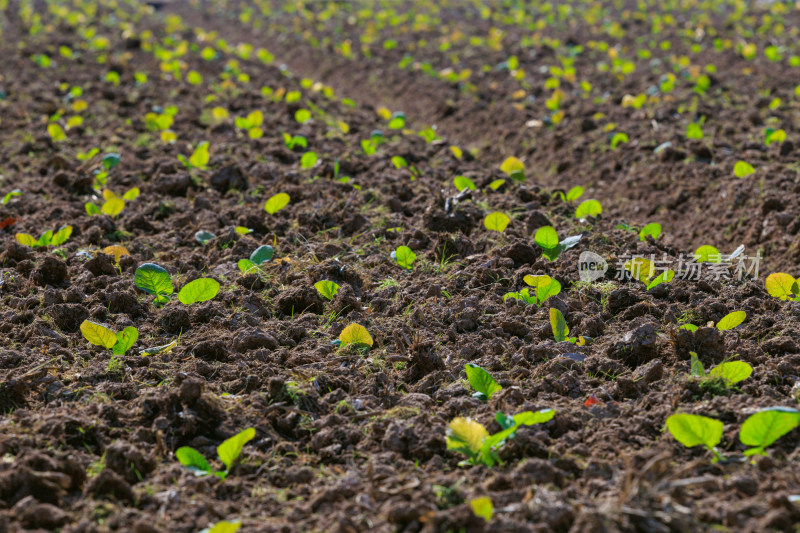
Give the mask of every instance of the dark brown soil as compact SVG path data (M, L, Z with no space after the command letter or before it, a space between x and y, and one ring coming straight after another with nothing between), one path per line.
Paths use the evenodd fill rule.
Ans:
M0 531L196 533L220 520L241 520L244 532L799 531L800 429L789 432L753 462L743 456L737 429L754 410L771 406L798 406L800 305L768 296L763 280L770 272L798 273L800 73L788 60L798 53L799 10L752 6L743 15L726 3L679 12L655 3L642 13L633 2L602 2L609 12L588 23L585 2L538 30L512 24L506 3L490 2L497 19L480 18L480 2L445 2L431 21L380 28L368 56L359 48L369 17L349 3L309 3L309 14L340 6L325 22L287 10L290 3L273 2L269 18L258 13L268 2L118 3L102 0L78 18L72 3L11 2L0 20L0 198L14 188L22 192L0 208L0 457ZM762 258L758 280L675 280L649 291L638 281L617 279L621 261L635 254L676 260L707 244L729 253L741 244ZM500 429L494 414L554 408L553 421L521 429L499 452L503 465L463 467L445 442L446 426L455 417L473 417L493 432ZM215 299L185 307L175 296L161 309L134 284L134 270L149 261L167 268L177 289L199 277L214 277L223 287ZM257 433L226 480L196 476L176 460L174 450L189 445L213 460L220 442L251 426ZM665 431L665 418L678 411L710 416L725 423L721 463L699 448L686 449ZM134 186L142 191L117 217L86 214L86 202L104 203L93 187L102 154L85 163L75 156L93 148L122 155L105 186L120 195ZM688 377L690 351L708 366L733 358L753 365L753 376L716 396ZM82 338L80 325L85 319L140 331L135 347L119 359ZM547 70L577 44L576 80L562 80L564 121L549 127ZM524 275L545 273L560 281L564 290L541 307L503 300L504 294L524 288ZM582 222L552 193L579 185L603 204L602 216ZM583 233L580 243L550 263L531 235L550 223L562 237ZM473 398L463 370L466 362L483 366L504 386L487 404ZM603 255L612 267L598 282L579 282L577 259L587 249ZM69 224L74 230L64 245L32 248L17 243L15 233L39 234ZM363 324L375 340L371 350L344 349L333 342L350 323ZM560 309L573 333L594 339L586 347L553 340L548 308ZM527 180L490 190L503 160L512 155L525 160ZM147 127L146 114L177 105L171 145ZM602 70L613 59L589 43L604 40L637 65L626 77ZM236 263L264 243L274 247L276 256L256 273L241 274ZM210 142L209 170L188 170L177 159L202 141ZM259 109L264 137L251 140L233 121ZM382 106L406 113L406 131L393 131L375 111ZM737 309L748 319L732 332L704 326ZM663 236L643 241L619 224L641 225L662 223ZM489 523L473 514L468 501L488 495L496 512ZM512 215L503 234L485 230L483 218L493 210ZM660 97L639 109L621 106L624 97L653 88ZM418 254L412 271L403 270L389 256L401 244ZM715 65L706 93L694 92L693 71ZM287 208L269 216L264 201L282 191L292 198ZM472 69L468 83L451 82L425 71L432 71ZM388 141L369 157L360 145L378 128ZM319 280L336 281L342 290L328 302L312 286ZM459 199L451 180L469 176L479 189ZM495 66L517 55L524 84ZM635 55L651 39L673 42L669 52L655 45L648 60ZM241 53L240 42L271 51L271 62ZM309 148L288 150L281 133L306 136ZM787 141L764 146L766 127L785 129ZM703 117L704 140L686 139L687 124ZM732 174L737 160L749 161L757 172L741 180ZM736 49L744 40L758 45L756 60L745 60ZM653 17L670 13L676 21L651 36ZM47 132L48 120L65 126L66 139L57 143ZM468 39L506 32L497 49ZM762 53L768 45L782 46L784 60L770 63ZM677 74L674 92L657 93L666 72ZM280 93L300 91L300 102L271 98L261 87ZM170 352L142 357L138 351L177 341ZM112 244L129 250L117 263L102 250ZM417 132L434 124L441 141L428 143ZM300 167L306 149L320 156L311 170ZM630 141L611 150L612 132L627 132ZM444 51L438 45L458 30L466 36ZM420 174L394 167L391 158L399 154ZM398 66L412 46L417 69ZM409 12L430 9L429 3L404 0ZM228 119L210 122L214 106L228 110ZM299 125L294 113L312 109L313 120ZM735 41L730 49L715 51L715 37ZM352 41L353 58L337 53L345 39ZM182 73L179 81L165 73L173 59ZM199 230L216 234L205 246L194 237ZM698 15L708 16L704 31L694 36ZM185 81L189 70L203 75L198 86ZM580 80L592 83L591 97L581 96ZM66 129L72 115L81 115L84 124ZM694 333L678 328L687 321L701 327ZM216 49L215 59L201 58L204 47ZM770 27L756 32L771 8ZM547 19L534 9L525 21ZM24 13L31 4L42 22Z

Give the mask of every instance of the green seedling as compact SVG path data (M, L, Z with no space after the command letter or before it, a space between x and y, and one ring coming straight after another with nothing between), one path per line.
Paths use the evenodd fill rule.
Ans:
M283 139L286 146L289 150L294 150L296 147L304 149L307 148L308 144L307 140L304 136L298 135L292 136L285 132L281 135L283 135Z
M205 230L200 230L195 233L194 238L195 240L203 245L205 245L216 237L215 233Z
M498 411L496 418L503 430L490 436L484 425L470 418L458 417L451 421L447 428L446 439L447 449L465 454L468 458L458 464L462 466L482 464L489 467L502 462L497 455L496 450L502 446L507 439L513 438L517 429L523 425L528 426L549 421L554 417L555 411L551 409L535 412L527 411L510 417Z
M766 128L765 133L765 145L768 146L774 143L782 144L786 139L786 134L785 130L781 129Z
M720 251L715 247L707 245L702 245L695 251L694 256L695 262L701 262L720 263L722 259Z
M759 411L748 417L742 425L739 435L740 442L751 447L743 452L745 456L757 455L766 455L765 449L781 437L800 425L800 411L791 408L781 407L770 407Z
M320 295L329 300L330 300L340 291L340 286L336 283L332 281L326 280L322 280L315 283L314 286L320 294Z
M312 117L311 113L309 110L301 108L296 111L294 116L296 121L301 124L304 124L310 121Z
M584 187L580 186L574 186L565 194L561 191L557 191L552 195L561 199L561 201L565 203L570 203L578 199L583 195L585 191Z
M249 259L240 259L237 264L239 269L242 273L247 273L253 270L260 271L260 266L270 261L275 253L271 245L262 245L252 252Z
M218 522L212 527L203 529L198 533L236 533L240 529L241 523L240 521L230 521L224 520Z
M338 340L340 346L345 347L349 345L352 345L356 347L373 347L373 340L367 329L360 325L355 323L353 323L344 328L340 334Z
M279 193L269 198L265 204L265 211L271 215L273 215L288 205L290 201L290 196L285 193Z
M217 295L220 289L220 283L211 278L199 278L188 283L179 291L178 298L180 302L186 305L191 305L195 303L211 300Z
M404 128L406 120L405 114L401 111L397 111L392 114L388 124L388 128L394 130L400 130Z
M235 120L235 126L239 129L246 130L250 139L257 139L263 136L263 130L260 128L263 123L263 112L257 110L250 113L245 117L237 117Z
M585 219L589 217L595 217L599 216L602 212L602 206L599 201L593 199L589 199L579 204L575 211L575 218L580 219Z
M693 122L688 124L687 128L686 135L688 139L701 139L705 136L702 129L702 118L700 122Z
M125 192L123 196L119 196L109 189L103 190L103 196L105 200L101 208L91 202L85 203L85 209L88 215L92 216L102 214L114 217L120 214L123 210L127 201L135 200L140 195L140 190L134 187Z
M715 326L721 331L725 331L733 329L739 326L746 318L746 313L743 311L735 311L730 313L721 319ZM690 331L697 331L698 326L691 324L685 324L680 327ZM713 321L709 321L706 325L708 327L714 327L715 325Z
M542 248L542 255L550 261L555 261L561 253L577 245L583 234L568 237L560 242L556 230L551 226L543 226L537 230L534 239L536 244Z
M207 165L210 159L209 150L209 145L208 141L203 141L197 146L191 156L187 158L184 154L179 154L177 156L180 162L189 170L197 169L200 170L207 170Z
M491 375L491 374L481 367L467 362L465 369L468 381L471 387L476 391L472 396L486 402L496 393L503 389Z
M629 137L626 133L622 132L618 132L611 137L610 145L612 149L616 150L620 144L629 143Z
M800 301L800 283L790 275L785 273L773 273L768 276L765 281L766 288L769 294L782 300Z
M701 388L712 391L724 391L732 387L736 384L746 379L752 374L753 370L752 366L745 362L739 361L734 361L724 362L707 371L695 352L690 352L691 370L690 369L691 376L699 379Z
M72 226L68 225L62 227L55 233L51 230L46 231L37 239L30 235L25 233L16 233L16 240L21 244L25 246L34 247L59 246L68 240L72 232Z
M738 178L744 178L754 173L755 171L754 167L750 164L744 161L740 160L734 166L734 175Z
M391 258L400 266L408 270L413 270L413 263L417 256L409 247L405 246L401 246L391 253Z
M490 522L493 516L493 505L491 499L488 497L479 497L471 500L468 502L473 513L477 516L484 519L487 523Z
M485 217L484 221L484 225L487 229L492 231L496 231L500 233L504 232L510 222L510 218L503 213L499 212L493 212Z
M22 191L19 189L15 189L11 191L7 193L6 193L0 202L0 204L5 205L6 205L10 202L13 197L17 197L22 195Z
M107 349L112 349L112 355L124 355L131 348L138 338L138 332L137 328L130 326L119 332L115 332L106 326L89 320L84 320L80 326L80 330L85 339L93 345L101 346Z
M255 428L249 428L222 442L217 448L217 452L220 460L225 466L225 470L215 471L201 453L193 448L185 446L178 449L175 453L176 457L182 465L186 466L198 476L214 475L225 481L236 461L239 457L245 444L255 437Z
M504 160L500 167L501 171L505 173L509 178L515 181L522 181L526 180L524 163L516 157L510 156Z
M316 153L312 151L310 151L303 154L301 158L301 168L306 169L310 169L314 167L318 161L318 157Z
M658 223L649 223L642 228L639 233L639 237L640 241L645 241L648 236L654 239L658 239L662 232L662 226Z
M536 276L526 275L522 280L534 289L534 294L530 295L530 289L525 288L518 292L512 292L504 294L504 301L510 298L529 304L534 304L540 307L549 298L555 296L561 292L561 284L556 280L546 275Z
M573 337L569 337L569 328L561 311L555 308L550 308L550 313L549 311L551 328L556 342L562 342L566 341L579 346L585 345L586 340L583 336Z
M453 181L455 187L459 192L463 191L467 189L472 190L477 190L477 186L475 184L472 180L464 176L456 176Z
M154 303L158 306L162 306L168 302L170 297L174 291L174 288L169 273L162 267L153 263L144 263L137 268L135 272L134 279L135 285L140 289L156 297Z
M714 455L713 463L723 458L716 449L722 438L724 425L718 420L698 415L686 414L675 414L667 418L666 422L667 428L674 438L683 445L690 448L698 445L702 445Z

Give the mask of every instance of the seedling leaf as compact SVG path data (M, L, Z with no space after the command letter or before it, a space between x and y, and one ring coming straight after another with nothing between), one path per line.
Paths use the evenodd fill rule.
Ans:
M791 408L773 407L756 412L745 420L740 430L739 438L742 443L753 448L744 451L744 455L765 454L764 450L778 439L800 425L800 411Z
M746 318L746 313L743 311L735 311L730 313L724 317L717 323L717 327L720 331L724 331L732 329L736 327L742 323Z
M550 308L550 323L556 342L561 342L567 340L569 332L569 329L565 321L565 319L561 311L555 308Z
M469 503L472 510L475 515L484 519L487 523L490 522L493 515L493 505L491 499L488 497L473 498Z
M458 176L454 178L453 183L457 190L462 191L466 189L472 190L476 190L477 188L474 182L470 179L464 176Z
M739 361L723 362L709 371L708 376L714 378L722 378L727 384L732 385L745 380L752 374L753 370L752 366L745 362Z
M782 300L790 299L794 299L797 293L794 289L795 280L791 275L784 273L773 273L768 276L765 281L766 288L769 294ZM19 233L17 237L19 241Z
M446 434L446 441L447 449L462 453L474 460L480 452L484 442L487 438L490 435L484 426L471 418L457 417L449 423Z
M197 302L201 302L213 299L218 294L220 287L220 283L211 278L200 278L187 283L180 291L178 297L179 301L187 306Z
M392 251L391 257L402 267L411 271L413 268L412 264L416 258L416 254L407 246L399 246L393 253Z
M217 449L220 460L225 464L226 470L230 470L231 467L240 454L244 445L255 437L255 428L248 428L221 443Z
M714 419L698 415L686 414L675 414L667 418L666 423L668 429L675 439L686 447L693 447L698 445L702 445L712 451L717 444L721 441L724 426L722 422Z
M484 220L484 225L488 230L495 231L502 233L506 228L510 222L509 217L503 213L499 212L495 212L486 216Z
M241 523L240 521L221 521L216 523L213 527L204 530L199 533L236 533L240 529Z
M343 347L350 344L361 345L365 345L371 347L373 346L373 340L367 329L358 324L353 323L344 328L340 334L339 339Z
M141 265L136 269L134 277L135 285L142 290L148 293L156 296L156 303L166 303L173 292L174 288L168 272L163 268L153 263L146 263Z
M330 300L339 292L340 286L336 283L332 281L326 280L322 280L315 283L314 286L322 296L329 300Z
M202 454L193 448L186 446L177 449L175 453L176 457L181 464L193 471L196 475L201 476L211 474L213 471L208 462Z
M116 333L104 325L88 320L84 320L80 326L80 330L86 340L94 345L101 346L107 349L114 347L118 340Z
M575 217L579 219L583 219L587 217L594 217L600 215L602 212L602 206L597 200L591 199L583 202L577 207L575 213Z
M650 236L654 239L656 239L661 235L662 231L662 226L658 223L649 223L642 228L639 233L640 241L645 241L648 236Z
M265 209L269 214L273 215L277 212L285 207L290 201L290 196L285 193L278 193L267 200L265 205Z
M538 229L534 238L536 244L547 250L554 249L558 246L559 242L558 236L556 230L551 226L543 226Z
M755 171L754 167L750 164L744 161L739 160L734 166L734 175L739 178L743 178L748 176L754 173Z
M696 262L706 262L717 263L721 262L721 255L718 249L712 246L707 245L703 245L698 248L695 253L694 256Z
M68 240L71 235L73 230L72 226L68 225L59 229L49 240L49 244L54 246L58 246L62 244Z
M267 245L262 245L252 252L249 258L250 261L256 265L260 265L271 260L274 254L273 246Z
M565 198L567 202L570 202L576 200L583 195L585 191L584 187L580 186L575 186L570 189L567 193Z
M491 375L491 374L481 367L467 362L465 369L470 386L477 391L474 396L485 401L489 400L493 394L503 389Z
M112 350L113 355L123 355L131 348L138 338L138 329L132 326L128 326L122 331L116 334L117 342L113 345Z
M205 245L210 241L216 237L216 235L206 230L201 230L196 232L194 236L195 240L199 242L204 245Z

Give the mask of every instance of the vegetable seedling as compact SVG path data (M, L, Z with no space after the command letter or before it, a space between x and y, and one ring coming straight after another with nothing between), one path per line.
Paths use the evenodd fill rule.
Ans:
M565 194L561 191L557 191L552 195L559 197L561 201L565 203L569 203L576 200L582 196L585 191L584 187L580 186L574 186Z
M460 193L466 189L473 190L477 190L477 187L474 182L470 179L464 176L456 176L453 181L455 187Z
M488 524L493 516L493 505L491 499L488 497L480 497L470 500L469 504L471 509L475 515L484 519Z
M753 447L744 451L744 455L766 455L765 449L781 437L800 425L800 411L792 408L782 407L770 407L759 411L748 417L742 425L739 434L740 443Z
M279 193L269 198L265 204L265 211L271 215L273 215L288 205L290 201L290 196L285 193Z
M569 337L569 328L561 311L555 308L550 308L549 312L551 328L556 342L562 342L566 341L579 346L585 345L586 340L583 336L575 337Z
M528 426L549 421L555 416L555 410L548 409L536 412L528 411L510 417L498 411L496 418L503 430L490 436L484 425L470 418L458 417L452 420L448 426L446 434L446 448L467 455L467 459L458 464L462 466L482 464L489 467L502 462L497 455L496 449L502 446L506 440L514 436L518 428L524 425Z
M138 329L130 325L120 332L115 332L106 326L89 320L84 320L80 326L80 330L85 339L93 345L101 346L107 349L112 349L112 355L124 355L131 348L138 338Z
M585 219L589 217L596 217L602 213L602 206L599 201L593 199L589 199L579 204L575 211L575 218L580 219Z
M186 305L191 305L195 303L211 300L217 295L220 289L220 284L212 278L199 278L188 283L179 291L178 298L180 302Z
M526 180L524 163L518 158L512 156L505 159L499 168L514 181L522 181Z
M712 391L726 390L730 388L734 385L746 379L752 374L753 370L752 366L745 362L741 361L732 361L724 362L707 371L695 352L690 352L691 376L699 379L701 388Z
M540 307L547 299L560 293L561 289L561 284L556 280L546 275L535 276L527 275L522 279L525 283L534 288L534 294L530 295L530 289L525 288L518 292L512 292L504 294L504 301L510 298L529 304L534 304Z
M408 270L413 270L413 263L417 256L408 246L401 246L391 253L391 258L400 266Z
M140 289L156 297L154 303L158 306L162 306L168 302L170 297L174 291L174 288L169 273L162 267L153 263L144 263L137 268L134 275L134 281L136 286Z
M315 283L314 286L320 294L320 295L329 300L330 300L340 291L340 286L336 283L332 281L326 280L322 280Z
M560 242L556 230L551 226L544 226L538 229L534 237L535 242L542 250L542 255L550 261L555 261L561 253L577 245L583 234L568 237Z
M205 230L200 230L195 233L194 238L195 240L203 245L205 245L216 237L215 233Z
M9 203L13 197L17 197L22 195L22 191L19 189L15 189L11 191L7 193L6 193L0 202L0 204L5 205Z
M662 226L658 223L649 223L642 228L639 233L639 237L640 241L646 241L647 237L650 236L655 240L661 235L662 231Z
M493 212L485 217L484 221L484 225L488 230L495 231L502 233L506 229L510 222L510 218L503 213L499 212Z
M209 161L209 141L203 141L197 146L191 156L187 158L184 154L179 154L177 156L179 160L187 169L191 170L195 169L202 170L207 170L207 165Z
M373 340L367 329L358 324L354 323L344 328L340 334L338 339L342 347L353 345L357 347L373 347Z
M470 363L466 363L465 368L468 381L471 387L477 391L472 396L484 402L488 401L494 393L499 392L502 388L488 371L477 365Z
M723 458L716 449L722 438L724 425L718 420L698 415L686 414L675 414L667 418L666 422L667 428L674 438L683 445L690 448L698 445L702 445L714 455L713 463Z
M176 457L182 465L186 466L198 476L213 475L225 480L229 474L233 466L240 455L245 444L255 437L255 428L249 428L222 442L217 448L217 452L220 460L225 466L225 470L215 471L201 453L193 448L186 446L179 448L175 453Z
M49 230L45 232L37 239L30 235L25 233L16 233L16 239L20 244L31 247L59 246L68 240L72 232L72 226L68 225L62 227L54 234L52 230Z
M768 293L773 296L783 300L800 301L800 285L794 277L785 273L773 273L768 276L765 281L765 285Z
M262 245L252 252L249 259L242 259L238 261L237 266L242 273L247 273L254 269L260 271L260 266L270 261L275 253L271 245Z

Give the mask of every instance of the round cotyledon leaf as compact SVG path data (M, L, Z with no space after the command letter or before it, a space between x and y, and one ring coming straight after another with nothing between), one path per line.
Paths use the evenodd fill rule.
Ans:
M795 280L791 275L784 273L773 273L768 276L765 281L766 288L769 294L782 300L793 298L795 294L794 289Z
M446 437L446 441L447 449L463 453L472 458L476 457L480 452L484 442L489 434L484 426L471 418L457 417L451 421L447 428Z
M220 283L211 278L199 278L188 283L181 289L178 295L179 301L187 306L197 302L201 302L213 299L218 294L220 287Z
M136 269L134 277L135 285L142 290L150 294L162 297L170 295L175 291L169 273L162 267L153 263L144 263Z
M510 222L510 218L503 213L499 212L495 212L486 216L484 220L484 226L489 230L500 232L502 233L507 227Z
M693 447L698 445L702 445L709 449L715 447L721 440L723 433L724 426L722 422L714 419L698 415L686 414L675 414L667 418L666 424L669 431L677 441L688 447Z
M250 261L256 265L260 265L271 260L274 254L273 246L267 245L262 245L252 252L249 258Z
M371 347L373 346L373 340L366 328L354 322L343 329L339 336L339 340L342 346L345 346L350 344L361 345L365 345Z

